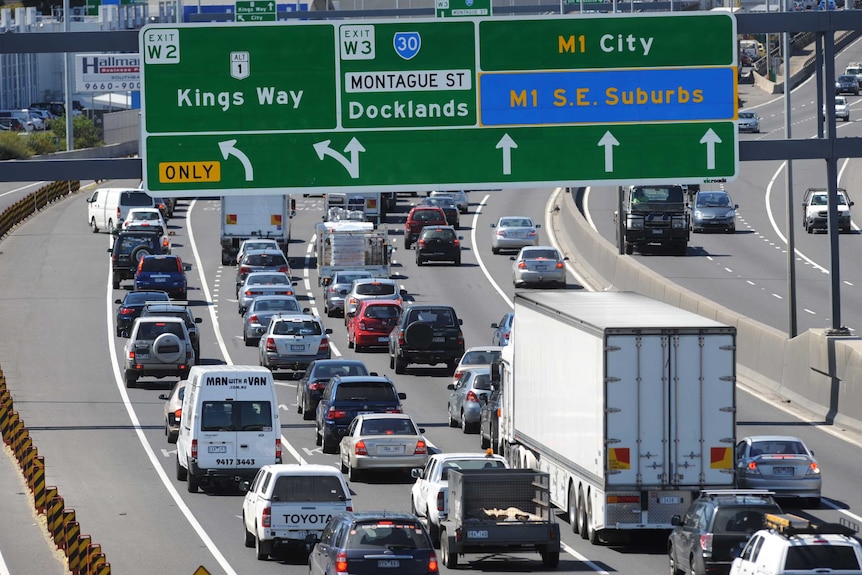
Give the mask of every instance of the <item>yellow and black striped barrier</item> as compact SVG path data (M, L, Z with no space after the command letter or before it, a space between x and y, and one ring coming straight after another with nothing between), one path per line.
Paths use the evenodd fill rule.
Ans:
M80 569L83 552L81 542L80 525L76 522L67 523L66 534L66 538L68 542L66 550L66 554L69 570L76 574L80 573Z
M80 191L80 181L74 181L62 181L54 182L35 191L10 206L0 214L0 239L10 232L14 227L61 197Z

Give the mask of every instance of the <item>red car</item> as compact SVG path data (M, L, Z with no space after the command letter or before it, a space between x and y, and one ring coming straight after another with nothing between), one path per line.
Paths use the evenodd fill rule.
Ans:
M444 226L448 225L445 213L442 208L430 206L416 206L411 209L407 217L404 234L404 243L405 249L409 249L419 236L423 228L427 225L440 225Z
M396 324L401 313L401 303L395 300L374 299L360 301L356 313L351 316L348 321L348 348L354 348L358 352L364 348L373 347L388 347L389 335Z

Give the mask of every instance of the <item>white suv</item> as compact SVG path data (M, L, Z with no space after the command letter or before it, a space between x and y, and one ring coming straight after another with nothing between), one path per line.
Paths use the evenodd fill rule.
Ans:
M731 564L730 575L781 574L791 572L795 575L822 573L859 573L862 568L862 546L853 536L856 530L844 524L814 525L800 517L788 514L767 514L763 520L767 528L754 533L739 555Z

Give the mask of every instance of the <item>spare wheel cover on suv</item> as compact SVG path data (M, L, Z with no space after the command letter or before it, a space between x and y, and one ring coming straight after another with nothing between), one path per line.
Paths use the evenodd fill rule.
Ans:
M134 262L139 262L145 257L152 254L151 253L148 247L141 245L143 246L138 246L131 251L131 257Z
M433 329L430 323L423 322L414 322L408 326L405 332L405 342L409 345L423 350L430 347L433 339Z
M178 361L183 354L184 350L183 342L175 334L169 333L162 333L154 341L152 345L153 355L160 361L164 363L173 363Z

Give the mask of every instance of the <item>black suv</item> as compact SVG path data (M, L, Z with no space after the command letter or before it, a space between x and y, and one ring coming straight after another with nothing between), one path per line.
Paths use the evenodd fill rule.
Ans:
M409 363L428 364L445 363L450 371L454 373L459 360L465 351L463 335L461 329L462 321L458 318L454 308L450 306L422 304L410 304L403 310L397 325L390 334L389 345L390 366L398 374L404 374Z
M406 394L397 392L393 383L387 376L340 376L336 375L329 380L322 394L316 410L316 445L321 446L324 453L338 453L340 439L346 434L348 426L359 413L402 413L401 400L406 399Z
M728 574L733 559L742 550L752 533L763 528L765 514L783 513L770 492L754 490L716 490L702 492L700 497L694 501L682 519L678 514L672 517L671 522L675 527L668 538L668 552L671 574Z
M457 265L461 265L461 251L460 238L452 226L426 226L420 233L416 243L416 264L420 266L427 261L450 261Z
M120 231L115 236L113 246L106 251L111 254L112 266L112 283L114 289L118 289L122 280L134 278L139 263L145 256L162 254L162 236L156 231Z

